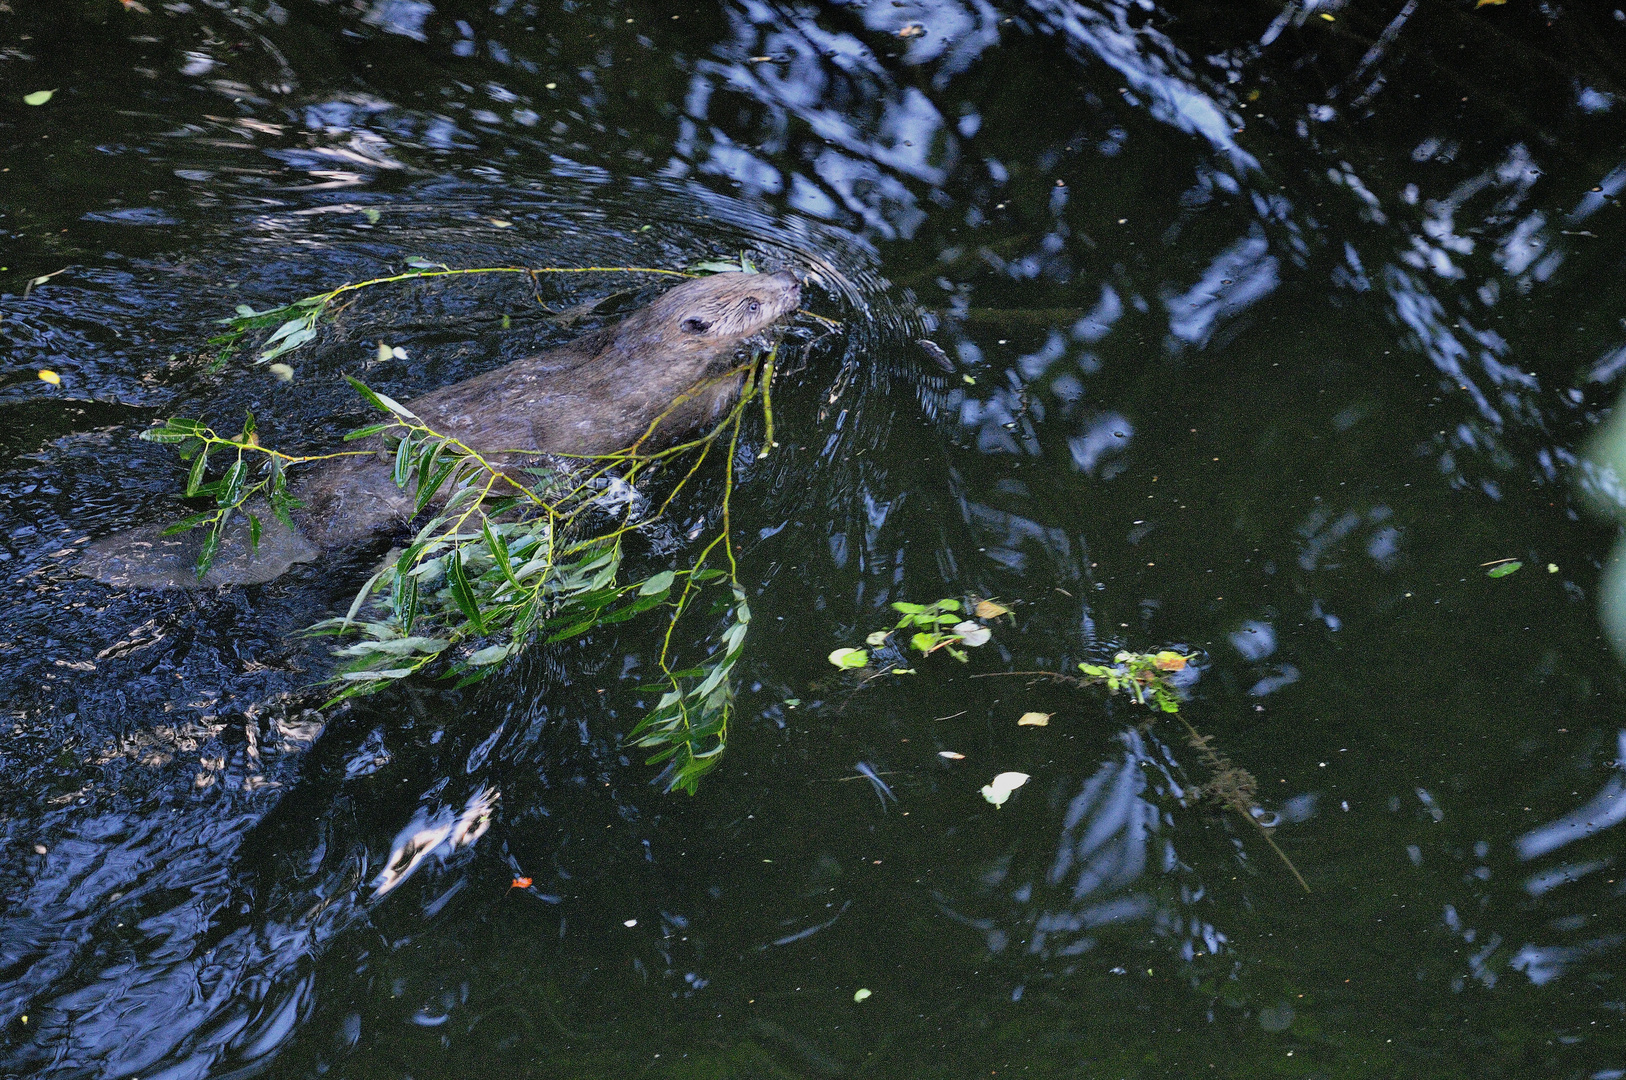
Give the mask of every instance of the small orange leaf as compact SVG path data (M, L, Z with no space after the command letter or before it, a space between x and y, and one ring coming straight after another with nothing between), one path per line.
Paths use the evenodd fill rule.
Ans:
M1154 664L1160 671L1173 672L1182 670L1186 667L1188 662L1186 657L1173 651L1161 651L1153 657Z
M532 878L528 877L517 876L513 878L510 888L529 888L532 884Z
M924 36L927 31L923 25L916 23L911 23L896 31L897 36L904 39L907 39Z

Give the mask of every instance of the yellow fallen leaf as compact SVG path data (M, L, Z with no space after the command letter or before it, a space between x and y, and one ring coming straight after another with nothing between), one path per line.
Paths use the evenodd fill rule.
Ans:
M923 36L927 33L926 29L922 24L914 23L903 27L896 32L898 37L908 39Z
M38 378L54 386L61 384L61 377L55 372L48 369L43 369L38 371Z
M1017 721L1019 726L1048 726L1049 720L1052 714L1032 711L1023 714Z
M990 619L1005 615L1011 614L1011 610L993 600L978 600L974 608L974 613L978 618Z
M1476 0L1475 9L1486 6L1498 6L1504 4L1507 0Z
M1154 665L1160 670L1168 672L1173 672L1182 670L1186 667L1188 662L1186 657L1176 652L1164 650L1157 653L1153 658Z
M494 219L489 219L491 224L499 228L510 228L514 224L510 221L493 218Z

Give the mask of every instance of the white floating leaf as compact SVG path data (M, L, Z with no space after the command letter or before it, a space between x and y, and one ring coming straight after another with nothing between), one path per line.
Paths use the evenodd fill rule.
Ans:
M855 669L865 667L868 662L868 655L865 650L852 648L840 648L831 652L828 657L830 663L842 669Z
M1023 714L1017 721L1019 726L1048 726L1049 720L1053 714L1033 711L1029 711Z
M961 638L961 643L968 647L979 647L991 639L991 630L973 621L968 620L957 624L954 628L954 633Z
M1029 775L1021 772L1004 772L996 776L989 785L985 785L981 790L984 799L996 807L1002 807L1013 791L1022 786L1030 779Z
M874 631L866 637L866 644L872 647L879 647L885 644L888 635L888 631Z
M964 760L965 755L954 751L943 750L938 752L939 756L949 760L955 761Z

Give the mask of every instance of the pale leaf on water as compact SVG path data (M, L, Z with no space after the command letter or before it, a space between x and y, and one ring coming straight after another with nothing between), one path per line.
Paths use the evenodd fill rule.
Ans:
M954 633L960 637L961 643L968 647L979 647L991 639L991 630L973 621L968 620L957 624L954 628Z
M868 662L868 655L863 649L841 648L831 652L828 657L830 663L842 669L855 669L865 667Z
M997 808L1002 806L1009 798L1012 792L1024 785L1030 778L1028 774L1017 772L1005 772L997 775L989 784L980 789L984 799Z

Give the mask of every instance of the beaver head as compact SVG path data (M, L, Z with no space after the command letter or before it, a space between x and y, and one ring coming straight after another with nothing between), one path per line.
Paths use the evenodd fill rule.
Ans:
M794 312L800 303L800 287L796 276L787 270L771 274L729 272L688 281L664 293L652 304L627 319L618 330L621 339L647 341L646 335L659 339L659 353L676 366L699 361L701 367L732 357L736 350L751 343L752 338Z

